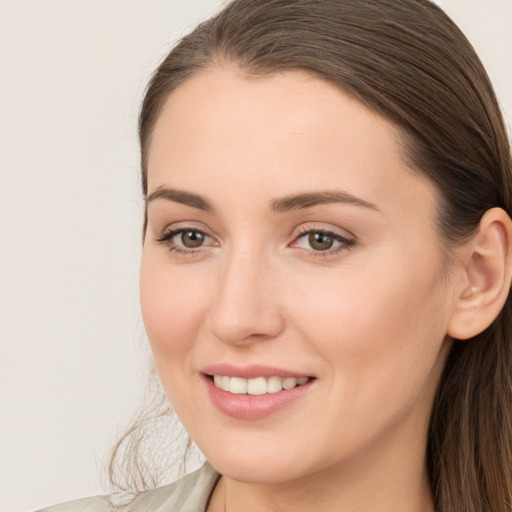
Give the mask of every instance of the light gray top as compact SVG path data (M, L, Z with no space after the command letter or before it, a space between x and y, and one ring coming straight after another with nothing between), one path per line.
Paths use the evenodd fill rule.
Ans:
M141 493L130 504L120 507L114 507L109 501L108 496L100 496L85 498L49 507L38 512L205 512L212 492L220 476L210 464L205 463L200 469L171 484Z

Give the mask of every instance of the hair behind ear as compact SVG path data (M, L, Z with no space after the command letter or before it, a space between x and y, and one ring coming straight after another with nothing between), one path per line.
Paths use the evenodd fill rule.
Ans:
M427 459L438 510L445 512L457 512L466 511L483 512L512 511L510 500L512 489L512 408L512 372L510 366L512 359L512 344L510 338L510 327L512 320L512 299L510 295L497 319L483 332L468 341L455 341L450 352L434 403L429 432Z
M455 339L447 361L434 403L429 432L427 459L438 507L443 512L459 512L463 510L478 512L510 511L512 491L512 343L510 339L512 316L512 298L509 293L512 274L512 220L502 208L492 208L484 214L473 237L456 250L460 272L454 312L449 324L449 335Z

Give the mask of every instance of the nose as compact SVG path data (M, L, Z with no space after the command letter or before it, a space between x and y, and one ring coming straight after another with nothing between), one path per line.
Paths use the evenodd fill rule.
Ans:
M220 270L217 286L207 322L210 332L223 343L236 346L244 346L254 342L273 338L279 335L284 326L284 320L279 307L275 280L271 271L271 265L260 255L248 252L240 254L233 251Z

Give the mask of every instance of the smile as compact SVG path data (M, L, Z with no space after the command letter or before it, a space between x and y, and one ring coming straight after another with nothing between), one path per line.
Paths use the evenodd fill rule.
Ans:
M292 372L282 371L280 376L276 374L276 369L262 369L260 374L256 367L243 370L229 369L223 365L219 365L217 371L203 373L207 393L212 403L219 412L231 417L244 420L252 420L263 419L296 402L306 399L316 387L317 381L316 377L296 375L285 375ZM237 376L225 375L229 370ZM245 374L245 378L235 374L237 374Z
M233 377L222 375L214 375L213 380L215 387L234 394L251 395L255 396L260 395L278 393L284 390L289 390L307 384L311 379L306 376L297 378L293 377L286 377L272 376L268 378L262 377L247 379L239 377Z

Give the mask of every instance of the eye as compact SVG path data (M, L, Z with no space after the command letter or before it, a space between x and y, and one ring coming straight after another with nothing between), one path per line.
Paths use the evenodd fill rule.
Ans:
M315 250L322 251L331 249L335 243L334 237L326 233L320 232L311 232L307 237L307 241L311 248Z
M301 248L317 254L320 253L325 253L325 255L333 254L345 249L352 247L355 243L355 239L350 239L332 231L318 229L314 230L310 229L306 231L303 231L296 239L293 246Z
M203 233L197 230L184 230L177 234L172 237L172 241L175 243L179 243L187 248L196 248L202 246L205 241L208 237Z
M194 252L204 246L209 245L213 242L213 239L203 231L195 228L176 228L164 232L155 238L156 241L166 246L169 250L181 253L189 253Z

